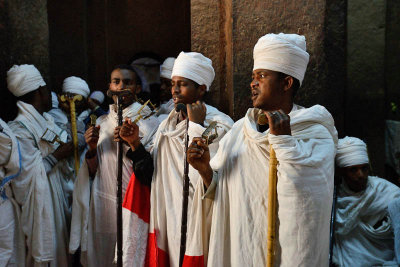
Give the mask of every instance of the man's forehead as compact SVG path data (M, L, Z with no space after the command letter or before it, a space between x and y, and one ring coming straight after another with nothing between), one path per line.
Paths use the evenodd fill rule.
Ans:
M134 79L134 72L130 71L132 70L122 69L115 69L111 74L111 79Z
M274 71L266 69L255 69L257 70L253 70L253 74L266 73L273 73Z
M194 81L190 79L180 76L173 76L172 79L172 81L176 82L180 81L189 82L193 82L194 84Z

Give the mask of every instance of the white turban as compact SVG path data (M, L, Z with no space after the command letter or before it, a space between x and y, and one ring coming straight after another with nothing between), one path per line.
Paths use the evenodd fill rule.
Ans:
M104 94L100 91L94 91L90 96L91 99L95 99L96 100L101 104L103 103L104 99Z
M369 162L366 143L359 139L354 137L350 137L346 136L345 138L339 139L336 157L336 164L340 167L345 167L364 164L370 163Z
M259 39L254 48L253 57L254 55L254 65L253 70L260 69L266 69L283 73L291 76L299 80L301 86L309 59L309 55L306 51L306 44L305 37L301 35L280 33L278 34L267 34Z
M168 57L162 64L160 67L160 77L166 78L167 79L171 79L171 76L174 65L175 59L174 57Z
M19 97L24 95L37 89L42 86L47 86L43 79L40 73L34 65L14 65L7 73L7 83L8 89L14 96Z
M63 93L69 93L82 95L83 97L87 98L90 92L90 90L87 83L82 79L78 77L72 76L67 78L66 78L63 83L63 87L62 89Z
M181 52L175 61L171 77L176 76L180 76L192 80L200 85L206 85L208 91L211 84L214 79L215 75L214 69L213 69L211 60L200 53L194 52Z

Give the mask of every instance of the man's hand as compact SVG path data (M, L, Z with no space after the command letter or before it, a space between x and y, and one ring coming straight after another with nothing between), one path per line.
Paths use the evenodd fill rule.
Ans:
M90 151L96 151L97 149L97 145L99 138L99 133L100 127L99 125L97 126L92 126L88 128L84 135L86 143L88 144L89 150Z
M198 124L203 125L206 115L206 108L205 104L200 101L196 101L198 102L191 104L187 104L187 109L189 120L193 122Z
M205 142L205 140L199 137L194 137L192 142L188 148L187 156L187 160L190 165L199 172L203 179L203 183L208 187L211 184L213 173L212 169L209 163L210 161L210 154L209 149Z
M59 161L65 158L72 156L74 152L74 149L72 141L69 142L64 144L62 144L53 152L53 156Z
M290 117L281 110L276 111L268 112L265 113L268 119L269 123L270 133L276 135L291 135L290 121Z
M130 118L129 118L124 121L122 126L119 131L119 135L121 139L128 143L128 144L134 152L140 144L139 129L139 128L136 124L132 122Z

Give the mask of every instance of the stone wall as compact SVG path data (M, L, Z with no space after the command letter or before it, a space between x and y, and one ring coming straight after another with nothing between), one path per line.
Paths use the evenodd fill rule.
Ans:
M49 38L49 33L48 29L46 0L37 0L33 1L19 0L0 0L0 60L1 82L0 87L1 93L0 104L2 108L0 112L0 116L5 120L9 120L14 118L16 114L15 99L8 91L6 85L6 72L13 64L34 64L42 74L47 82L49 82L49 48L48 44Z
M324 105L333 113L339 127L342 127L343 113L340 107L343 101L343 95L345 87L345 51L343 47L345 40L345 1L306 0L302 1L287 0L283 1L233 0L192 0L191 10L192 14L192 50L201 52L212 59L217 72L217 76L212 88L212 104L225 103L219 106L236 120L242 117L251 105L249 85L251 80L251 73L253 65L252 50L259 37L271 32L276 33L282 32L304 34L306 37L310 61L303 85L298 94L296 102L306 106L310 106L317 103ZM232 81L232 86L227 82ZM229 7L228 11L223 9ZM223 95L228 93L229 97ZM232 39L231 44L227 45ZM221 58L222 53L225 57Z

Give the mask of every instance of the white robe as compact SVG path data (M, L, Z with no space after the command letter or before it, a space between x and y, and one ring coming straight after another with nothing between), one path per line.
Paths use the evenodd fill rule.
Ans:
M46 266L50 262L51 266L66 266L68 262L67 250L66 248L68 240L66 224L62 205L63 193L59 179L61 166L54 166L47 175L46 172L43 158L54 152L58 146L58 142L51 143L55 136L63 142L66 142L66 133L56 126L51 116L47 113L39 114L33 106L18 100L17 104L19 111L18 115L15 120L8 123L20 144L22 164L22 169L21 173L12 183L12 189L16 202L20 205L21 209L20 223L26 239L27 248L27 266L37 266L41 265Z
M0 266L25 266L25 245L22 231L18 220L20 212L20 208L13 198L10 183L19 175L21 171L20 152L18 142L11 130L5 122L0 119L0 126L2 129L0 132L0 215Z
M160 107L157 113L158 118L160 122L161 122L167 118L170 113L175 107L175 105L172 99L170 99L170 100L160 105Z
M84 266L108 267L113 265L117 229L116 220L116 216L117 150L117 142L113 142L113 133L115 128L118 124L117 114L111 104L109 114L99 117L97 123L100 127L100 133L97 148L98 167L91 189L90 186L88 169L85 161L82 165L75 184L71 228L71 233L69 251L73 254L81 245L81 261ZM141 142L145 147L149 147L150 142L158 127L159 122L155 116L151 116L145 120L140 120L138 123L140 134ZM133 169L131 160L125 156L129 148L124 144L123 149L122 192L124 197ZM123 110L123 117L134 120L138 115L138 111L142 106L136 102ZM140 112L144 117L150 114L151 110L147 107Z
M333 262L340 266L398 266L395 259L394 246L394 237L391 219L388 215L388 207L391 202L400 198L400 188L385 180L377 177L369 176L368 179L367 187L364 191L356 193L351 191L343 181L339 189L336 207L335 237L335 241L333 249ZM374 228L375 224L385 218L380 227Z
M162 261L166 260L170 266L178 266L179 262L181 218L182 208L182 191L185 138L186 122L182 121L177 125L178 114L174 109L169 115L167 119L162 122L156 134L152 153L154 162L154 171L151 189L150 237L150 250L154 247L156 242L157 249L161 249L165 253L169 259L158 257L157 261ZM206 115L204 126L207 127L212 121L216 121L219 127L218 132L219 137L210 145L210 153L212 157L217 150L219 145L219 141L229 130L233 123L232 119L212 106L206 105ZM196 170L189 166L189 176L190 180L188 210L188 225L192 218L190 216L193 204L193 197L196 185L202 181L200 176ZM188 133L190 143L193 137L200 137L206 128L190 121Z
M209 194L215 189L209 250L207 267L223 266L265 266L266 260L269 157L270 144L274 148L278 161L277 203L278 207L277 234L275 266L327 266L329 246L329 222L332 199L335 154L337 141L337 134L332 116L324 107L317 105L307 109L295 105L289 115L292 135L284 135L276 136L269 133L269 129L262 133L258 132L256 124L258 109L249 109L245 117L235 123L230 132L221 140L219 150L211 161L212 168L218 172L209 188Z

